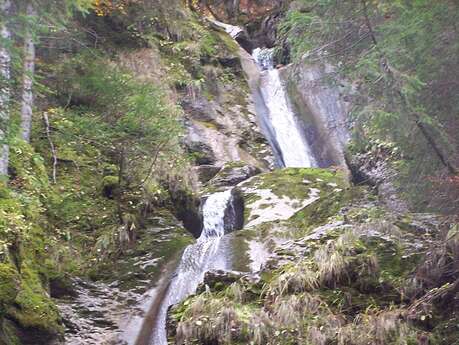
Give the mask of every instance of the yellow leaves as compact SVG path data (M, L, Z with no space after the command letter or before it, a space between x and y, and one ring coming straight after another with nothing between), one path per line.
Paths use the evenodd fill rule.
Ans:
M93 0L94 10L97 16L105 16L109 15L114 12L118 12L124 15L127 14L126 9L129 5L133 4L138 2L138 0Z

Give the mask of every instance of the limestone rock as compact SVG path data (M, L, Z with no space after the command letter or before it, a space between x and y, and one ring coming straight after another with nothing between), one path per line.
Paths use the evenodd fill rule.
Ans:
M221 166L209 165L204 164L198 166L194 169L198 177L198 180L202 183L206 183L212 179L221 170Z
M209 185L215 187L234 186L243 181L247 180L247 179L260 173L260 169L254 166L250 165L246 165L242 163L235 162L225 165L219 172L216 176L209 181Z

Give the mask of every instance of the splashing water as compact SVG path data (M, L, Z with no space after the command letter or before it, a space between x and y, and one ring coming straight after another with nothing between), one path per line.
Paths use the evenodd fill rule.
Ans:
M205 201L203 208L203 217L204 225L202 233L195 244L188 246L183 253L179 266L161 303L153 330L150 345L167 345L166 324L167 311L169 307L181 301L194 292L199 284L203 281L205 272L211 269L229 269L228 257L228 253L225 253L226 248L222 245L222 239L225 234L225 215L227 210L232 204L232 192L230 190L213 194Z
M274 68L273 49L262 49L258 48L253 51L253 57L262 71L260 81L260 88L265 104L269 111L268 120L271 124L275 137L277 143L282 155L283 162L286 167L311 167L317 165L306 140L304 131L291 108L284 86L282 83L278 69Z

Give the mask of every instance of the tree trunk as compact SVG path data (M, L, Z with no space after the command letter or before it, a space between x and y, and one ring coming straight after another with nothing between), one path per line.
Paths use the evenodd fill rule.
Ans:
M9 151L9 147L7 142L7 138L9 126L10 110L9 106L10 100L10 71L11 57L8 45L11 38L11 33L8 27L6 20L9 17L11 9L11 4L10 0L0 0L0 9L2 21L0 25L1 37L2 43L0 46L0 175L8 175Z
M48 116L46 112L44 112L43 115L43 119L45 127L46 134L49 142L52 155L53 162L52 179L54 184L56 184L57 164L57 153L51 137L51 134L49 120Z
M119 159L118 164L118 191L116 197L117 207L117 211L120 224L123 224L124 222L123 212L122 207L122 203L123 181L124 176L125 160L125 152L124 147L121 147L121 148L118 159Z
M372 26L371 23L368 12L368 7L367 2L366 0L362 0L363 10L364 14L365 24L366 25L373 43L375 45L377 45L377 42L375 34Z
M24 38L24 55L23 78L22 98L21 107L21 131L22 137L25 141L30 142L33 106L34 99L33 96L33 83L35 64L35 47L33 35L33 23L29 23ZM33 22L36 16L36 12L33 5L30 2L27 6L26 13L28 20Z

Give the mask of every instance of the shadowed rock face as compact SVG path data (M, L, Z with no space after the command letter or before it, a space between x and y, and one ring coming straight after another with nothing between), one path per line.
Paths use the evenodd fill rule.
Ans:
M231 163L223 167L214 178L209 181L209 185L213 187L225 187L234 186L243 181L261 172L257 167L249 165L231 166Z
M349 105L342 96L340 92L340 86L330 85L327 81L327 76L334 71L328 66L311 65L305 61L295 66L291 65L281 69L281 77L287 86L288 93L298 115L302 120L310 146L317 161L320 167L327 167L332 165L339 166L345 166L345 149L349 140L348 117Z
M232 198L230 203L225 211L224 222L225 232L229 233L229 232L242 229L244 222L244 200L242 195L239 190L235 188L232 191Z
M199 9L205 14L214 16L218 20L229 24L243 26L246 30L246 35L241 35L237 40L243 48L250 52L254 48L263 46L272 47L276 40L276 28L281 15L281 11L291 0L237 0L233 1L215 0L201 0L199 3Z
M240 24L245 24L251 21L258 20L272 13L281 9L288 1L270 0L237 0L233 1L217 0L200 0L199 5L201 10L217 17L218 20L235 25Z

